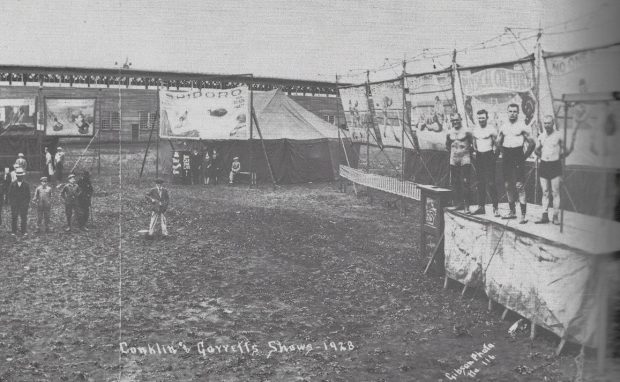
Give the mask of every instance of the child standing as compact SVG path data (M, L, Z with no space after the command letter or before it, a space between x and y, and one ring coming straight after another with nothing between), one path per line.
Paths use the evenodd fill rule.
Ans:
M49 186L47 177L40 178L41 184L36 188L33 200L37 207L37 228L39 233L44 232L50 232L50 215L51 209L52 187Z

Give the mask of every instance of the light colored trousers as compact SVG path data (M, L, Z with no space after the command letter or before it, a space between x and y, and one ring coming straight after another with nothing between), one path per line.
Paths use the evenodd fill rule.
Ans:
M550 180L544 178L540 178L540 182L542 190L542 205L545 209L545 212L548 212L550 205L550 200L549 196L551 192L553 200L553 204L552 208L555 209L555 213L559 212L560 206L560 193L561 175Z
M162 222L161 223L161 231L162 235L167 236L168 234L166 219L163 213L153 212L152 211L149 229L149 235L154 235L157 225L158 221Z

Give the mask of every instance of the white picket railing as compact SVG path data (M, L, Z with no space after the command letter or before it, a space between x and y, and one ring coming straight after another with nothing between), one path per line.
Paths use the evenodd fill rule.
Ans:
M421 200L421 190L416 183L400 180L395 178L368 173L344 165L340 165L340 176L357 184L393 194L416 200Z

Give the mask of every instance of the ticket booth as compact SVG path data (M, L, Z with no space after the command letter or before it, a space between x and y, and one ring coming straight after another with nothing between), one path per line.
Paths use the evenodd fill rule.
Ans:
M444 235L444 222L443 211L448 205L450 198L451 190L429 185L417 185L421 190L421 214L420 245L419 250L423 257L429 260L425 273L432 267L432 268L443 275L444 269L444 255L443 251Z

